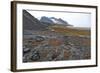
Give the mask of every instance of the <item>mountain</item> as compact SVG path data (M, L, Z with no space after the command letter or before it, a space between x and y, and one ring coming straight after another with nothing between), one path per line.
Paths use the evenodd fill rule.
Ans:
M58 19L54 17L49 18L56 24L68 25L68 22L63 20L63 19L60 18Z
M40 22L45 23L54 24L58 24L62 25L71 26L68 22L60 18L50 17L43 16L42 18L41 16Z
M58 21L62 22L63 24L68 25L68 22L63 20L64 19L59 18Z
M44 16L42 17L41 17L40 21L46 23L54 24L53 23L53 22L54 21L50 20L51 19L45 16Z
M38 19L33 16L28 12L25 10L23 10L23 29L30 30L46 30L46 28L49 27L45 24L42 24Z

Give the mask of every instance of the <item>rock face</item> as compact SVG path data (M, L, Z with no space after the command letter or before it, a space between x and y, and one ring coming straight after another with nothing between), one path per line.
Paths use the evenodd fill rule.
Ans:
M47 26L47 25L41 23L38 19L33 16L28 12L25 10L23 10L23 29L26 30L38 30L36 31L41 30L46 30Z

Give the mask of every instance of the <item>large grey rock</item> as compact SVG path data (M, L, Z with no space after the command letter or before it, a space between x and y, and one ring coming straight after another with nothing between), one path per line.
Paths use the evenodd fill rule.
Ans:
M31 60L34 61L39 60L40 56L38 51L33 51L32 53Z
M27 53L30 52L30 48L28 48L24 47L23 49L23 53Z

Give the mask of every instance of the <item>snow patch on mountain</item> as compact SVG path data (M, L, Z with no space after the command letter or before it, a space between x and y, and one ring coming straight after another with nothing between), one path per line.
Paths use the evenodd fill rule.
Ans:
M52 24L57 24L70 26L70 24L66 21L60 18L50 17L43 16L42 18L41 16L40 22L44 22Z

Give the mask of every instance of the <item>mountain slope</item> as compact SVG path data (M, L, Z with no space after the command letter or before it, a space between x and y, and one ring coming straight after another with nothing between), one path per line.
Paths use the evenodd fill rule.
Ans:
M41 23L38 19L33 16L28 12L25 10L23 10L23 29L30 30L46 30L47 26L47 25Z

